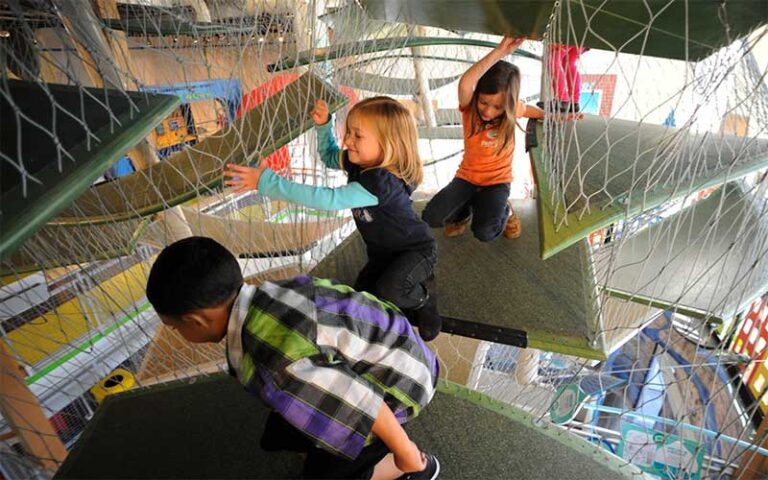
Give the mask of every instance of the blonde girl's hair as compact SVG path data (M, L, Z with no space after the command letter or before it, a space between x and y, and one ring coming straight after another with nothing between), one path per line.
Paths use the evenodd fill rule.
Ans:
M347 130L351 118L362 118L368 121L383 152L383 161L374 168L384 168L413 187L418 186L423 179L423 172L422 163L418 153L418 135L415 119L407 108L392 98L384 96L378 96L363 100L354 105L347 115Z
M520 72L517 66L505 61L498 61L479 79L472 97L470 107L470 126L468 138L481 132L485 126L478 112L478 98L480 94L488 94L492 95L502 92L504 96L504 104L505 110L498 127L498 134L496 138L496 156L509 151L511 155L515 139L515 128L517 124L516 113L520 95Z

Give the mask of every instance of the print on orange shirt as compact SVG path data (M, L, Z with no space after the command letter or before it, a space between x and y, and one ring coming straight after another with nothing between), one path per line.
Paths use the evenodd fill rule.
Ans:
M470 115L469 106L465 109L460 109L464 134L464 153L462 161L457 172L456 177L467 181L478 186L486 186L511 182L513 178L512 171L512 154L508 153L500 155L496 155L496 138L499 129L490 128L468 138ZM523 116L525 111L525 105L519 100L515 111L517 119ZM513 143L507 152L515 151Z

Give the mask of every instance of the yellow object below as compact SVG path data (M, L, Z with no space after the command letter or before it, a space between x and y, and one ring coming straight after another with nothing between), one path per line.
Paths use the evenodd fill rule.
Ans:
M136 385L136 380L132 373L124 369L119 368L114 370L106 377L101 380L93 387L90 390L96 401L100 404L106 396L130 390Z

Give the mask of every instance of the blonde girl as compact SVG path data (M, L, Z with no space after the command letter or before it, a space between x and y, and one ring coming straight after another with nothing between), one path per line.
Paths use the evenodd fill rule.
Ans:
M471 221L471 230L477 239L484 242L492 241L502 235L510 239L519 237L521 230L520 221L508 202L512 177L512 154L514 149L516 124L519 117L543 118L544 111L537 107L523 104L520 100L520 73L518 68L502 59L516 50L525 39L505 37L497 47L467 70L460 80L458 96L464 134L464 157L454 179L431 199L423 213L424 220L432 227L444 227L445 236L452 237L461 235Z
M348 177L348 184L338 188L318 187L290 182L263 166L252 168L229 164L224 176L231 177L225 184L237 187L237 192L258 189L261 194L315 208L329 210L351 209L355 223L367 247L368 261L357 277L355 289L372 293L397 305L417 327L423 339L432 340L440 332L442 321L438 314L436 300L428 285L432 283L436 256L435 241L426 223L420 219L413 209L410 195L423 178L422 165L417 148L417 131L414 119L408 110L394 99L382 96L366 99L356 104L349 112L345 126L344 151L339 148L334 137L327 103L318 101L312 114L317 129L318 151L326 167L344 170Z

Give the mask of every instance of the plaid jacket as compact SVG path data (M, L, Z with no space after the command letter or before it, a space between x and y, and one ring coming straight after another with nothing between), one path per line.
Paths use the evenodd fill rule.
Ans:
M314 440L317 446L353 460L371 439L373 426L382 402L386 402L401 424L414 418L433 396L438 373L438 364L434 353L427 347L395 306L366 293L322 279L301 276L275 283L267 282L258 288L244 284L230 315L227 339L227 356L231 369L248 391L259 396L290 423Z

